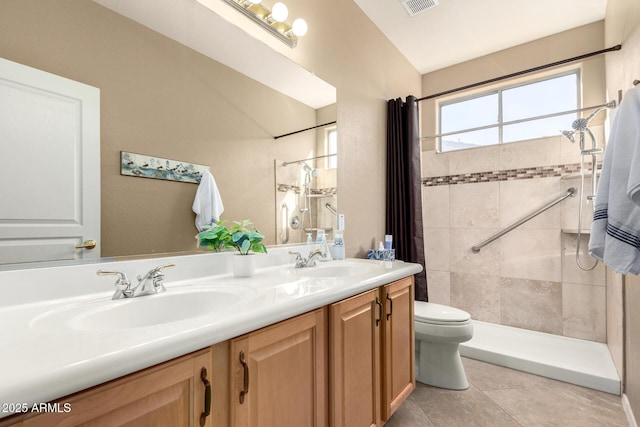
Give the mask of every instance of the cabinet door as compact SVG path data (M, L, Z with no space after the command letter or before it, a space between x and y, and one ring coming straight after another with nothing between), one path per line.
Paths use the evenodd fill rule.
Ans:
M384 420L387 420L412 392L415 388L414 318L413 314L414 304L414 285L413 276L392 283L381 288L381 296L385 307L383 319L384 325L382 332L382 345L383 383L382 387L383 401L382 411Z
M230 425L238 427L243 426L259 427L310 426L323 427L327 425L326 380L326 309L324 308L291 319L232 340L230 345L231 401Z
M207 370L207 381L211 381L211 356L209 351L202 351L197 353L179 358L77 394L60 401L61 409L68 402L70 411L66 413L45 413L24 419L24 427L85 426L108 426L153 427L161 426L184 427L204 425L211 427L210 417L203 418L204 424L200 424L200 417L204 414L206 393L205 383L201 378L202 368Z
M334 304L330 308L330 382L331 386L330 399L331 426L336 427L365 427L381 425L380 414L380 334L382 306L377 289L365 293Z

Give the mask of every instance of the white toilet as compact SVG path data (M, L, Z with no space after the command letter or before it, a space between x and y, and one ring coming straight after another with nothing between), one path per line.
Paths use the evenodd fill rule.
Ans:
M415 379L422 383L446 389L460 390L467 389L469 385L466 376L459 354L459 344L471 339L473 335L473 327L469 313L458 309L438 304L420 301L415 301L414 306L417 374Z

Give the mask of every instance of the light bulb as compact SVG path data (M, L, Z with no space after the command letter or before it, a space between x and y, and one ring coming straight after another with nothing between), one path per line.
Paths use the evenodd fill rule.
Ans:
M298 18L293 21L292 26L292 31L295 35L300 37L305 35L307 32L308 28L307 24L305 20L301 18Z
M274 4L271 12L271 16L275 21L280 22L284 22L288 16L288 10L285 4L280 2L278 2Z

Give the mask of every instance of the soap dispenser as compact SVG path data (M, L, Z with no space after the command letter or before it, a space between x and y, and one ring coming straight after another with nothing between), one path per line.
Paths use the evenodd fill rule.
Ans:
M338 225L337 229L335 233L334 241L332 249L332 255L335 260L344 260L345 256L344 233L344 214L338 214Z
M326 239L326 235L323 229L323 231L320 237L321 240L319 249L322 251L323 255L318 259L321 261L330 261L332 258L329 246Z
M343 235L343 230L338 230L336 231L332 251L332 255L335 260L345 260L345 249Z

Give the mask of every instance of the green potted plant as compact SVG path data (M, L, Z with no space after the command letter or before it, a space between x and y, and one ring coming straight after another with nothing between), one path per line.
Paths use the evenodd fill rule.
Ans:
M224 225L225 221L219 221L215 225L209 226L204 230L198 234L199 244L215 251L222 251L229 248L237 250L239 256L232 257L232 263L234 275L238 277L247 277L252 275L255 270L255 258L247 255L253 255L253 253L267 253L267 248L262 242L264 237L254 226L252 230L248 228L254 224L249 220L243 220L241 221L233 221L233 225L228 228Z

